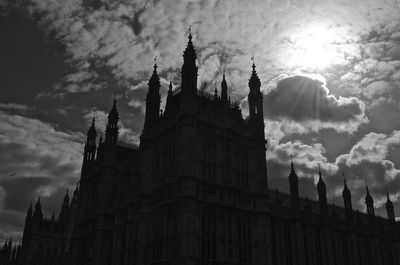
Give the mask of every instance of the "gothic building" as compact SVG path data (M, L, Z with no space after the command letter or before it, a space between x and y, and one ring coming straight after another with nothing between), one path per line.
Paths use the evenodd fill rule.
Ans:
M197 90L198 68L196 64L196 52L190 35L183 56L181 83L175 90L170 83L164 112L160 111L160 82L156 64L148 84L144 126L138 147L119 140L119 118L116 99L109 114L104 138L98 137L94 119L87 133L80 181L71 198L66 193L58 218L44 218L40 199L28 208L21 248L3 260L3 264L10 264L11 255L13 264L124 265L140 264L179 265L266 264L297 265L391 265L400 264L400 226L395 220L393 205L388 196L386 206L388 219L375 216L373 200L367 187L366 194L367 215L353 210L351 194L344 179L343 197L344 208L328 204L325 185L321 171L317 187L319 200L314 201L299 197L298 179L293 162L288 166L290 194L268 190L263 110L263 96L260 90L261 83L253 64L248 86L249 117L244 119L238 105L229 101L227 80L223 77L219 93L216 88L214 96ZM8 253L13 252L7 244Z

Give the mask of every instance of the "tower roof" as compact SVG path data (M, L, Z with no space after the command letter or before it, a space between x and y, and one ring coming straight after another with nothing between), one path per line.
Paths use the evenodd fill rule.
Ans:
M343 174L342 173L344 184L342 194L343 197L350 197L351 195L351 194L350 190L349 190L347 185L345 176L344 175L344 171Z
M318 166L319 170L319 176L318 185L317 183L318 190L322 189L326 189L326 186L323 180L321 172L320 165Z
M158 75L157 69L158 67L156 63L156 57L155 59L155 63L154 63L152 76L150 78L148 83L150 91L151 90L155 88L158 89L160 86L160 79Z
M97 133L95 125L95 116L94 118L93 116L91 125L87 133L87 136L91 136L94 137L92 136L96 137L97 135Z
M393 210L394 208L394 206L391 200L390 201L389 193L386 191L387 200L385 205L387 210Z
M252 67L252 71L248 84L250 88L250 90L259 88L261 87L261 83L260 79L257 74L256 69L256 67L253 61Z
M189 29L189 33L187 46L183 54L184 59L185 63L187 61L195 61L197 57L196 52L194 46L192 42L192 38L191 27Z
M291 167L289 177L290 179L295 178L297 179L298 177L295 171L294 164L292 159L292 155L290 155L291 162L290 165Z
M116 97L114 97L113 104L111 111L109 112L108 119L110 121L118 121L119 117L119 115L117 109L116 103L117 103Z
M367 183L366 184L366 193L365 202L367 206L372 206L373 204L373 199L369 191L369 189Z

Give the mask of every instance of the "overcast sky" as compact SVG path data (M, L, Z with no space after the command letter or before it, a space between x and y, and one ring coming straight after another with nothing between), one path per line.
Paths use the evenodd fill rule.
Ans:
M163 107L169 81L179 86L183 51L187 41L188 27L192 26L193 40L198 53L199 87L204 83L213 91L215 81L220 82L225 71L231 99L241 102L243 116L247 115L246 97L253 55L261 81L264 95L265 131L268 143L267 159L270 187L288 191L289 155L292 154L300 180L300 195L316 198L317 169L320 164L327 186L329 203L342 204L343 171L353 195L353 205L364 212L365 180L369 185L379 214L386 216L383 206L386 186L395 204L396 216L400 215L400 91L400 0L299 0L221 1L35 0L0 1L0 242L11 236L20 238L26 211L30 202L41 195L46 215L58 214L66 188L72 189L79 178L85 134L94 112L99 130L104 130L106 116L111 107L113 94L117 93L123 138L130 141L138 141L143 123L146 86L156 56L161 78Z

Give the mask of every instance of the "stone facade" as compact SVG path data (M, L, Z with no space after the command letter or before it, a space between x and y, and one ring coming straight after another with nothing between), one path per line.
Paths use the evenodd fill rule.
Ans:
M227 83L224 75L219 93L209 94L197 90L196 52L190 35L183 57L181 85L173 90L170 84L164 112L160 111L160 82L156 66L148 83L149 88L146 100L146 115L139 146L127 144L118 139L118 115L116 99L109 114L105 137L98 140L94 120L87 134L80 181L70 201L68 192L64 199L59 217L48 219L43 217L40 200L28 209L21 248L13 257L13 264L124 265L133 264L198 265L221 264L344 265L379 265L400 264L400 225L395 221L393 206L388 197L387 207L389 219L374 216L372 197L367 193L368 215L353 211L350 192L344 184L344 209L327 204L326 189L321 173L318 187L319 201L299 198L298 179L292 162L289 175L290 195L268 189L262 94L260 90L261 85L254 63L249 82L249 117L244 119L238 104L230 102Z

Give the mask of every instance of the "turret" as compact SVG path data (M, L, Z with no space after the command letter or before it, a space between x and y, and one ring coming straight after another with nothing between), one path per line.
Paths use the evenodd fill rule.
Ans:
M262 127L264 130L263 109L263 96L260 90L261 86L261 82L260 79L257 74L256 69L254 62L253 63L251 76L248 83L250 91L248 95L248 102L249 106L250 118L251 120L261 124L263 125Z
M161 99L159 91L160 91L160 80L157 71L157 65L155 62L152 75L148 83L149 88L148 91L146 98L146 109L144 126L144 130L148 129L150 127L156 122L159 117L160 109L160 101Z
M352 202L351 199L351 193L347 186L346 180L343 173L344 186L343 188L342 195L344 203L346 217L348 220L352 220L353 216Z
M92 123L87 133L87 138L84 149L84 164L89 161L93 161L95 160L96 148L96 140L97 134L95 126L95 118L93 118L92 121Z
M183 56L184 62L182 67L181 74L182 90L185 95L196 95L197 89L197 82L198 68L196 65L196 61L197 57L195 49L192 42L192 38L191 29L189 29L189 33L187 46L183 54Z
M116 102L116 98L114 98L113 105L113 106L108 116L108 121L106 129L105 142L106 145L115 145L117 144L118 136L118 132L119 130L118 125L119 115L117 109Z
M223 79L221 83L221 101L223 104L227 104L228 101L227 84L225 77L225 74L223 74Z
M32 218L35 221L41 221L43 217L42 209L40 199L40 197L39 197L35 206L35 208Z
M387 213L388 219L392 221L395 221L394 206L391 200L390 199L389 194L390 193L386 192L387 198L386 204L385 205Z
M297 210L298 210L299 206L299 194L298 181L298 177L295 171L293 161L291 155L291 168L290 173L288 179L289 179L290 191L291 203L292 209Z
M372 217L376 216L375 215L374 210L374 204L372 196L370 194L369 189L367 183L366 184L366 194L365 201L367 208L367 214Z
M328 208L327 207L327 199L326 190L326 186L322 178L320 167L319 168L319 180L317 186L319 199L320 211L321 215L326 215L327 213Z

